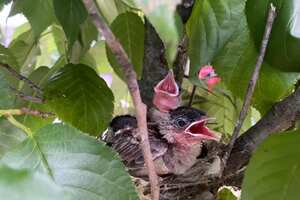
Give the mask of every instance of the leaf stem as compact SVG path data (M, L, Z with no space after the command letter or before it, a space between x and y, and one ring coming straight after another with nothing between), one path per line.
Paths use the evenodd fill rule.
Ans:
M22 130L26 133L28 137L33 138L33 134L30 128L26 127L26 126L19 122L10 114L8 115L6 115L7 120L16 127Z

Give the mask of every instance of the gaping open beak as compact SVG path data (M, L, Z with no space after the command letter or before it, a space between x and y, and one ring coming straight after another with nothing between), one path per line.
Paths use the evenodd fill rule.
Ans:
M168 112L169 110L176 109L180 104L179 88L175 80L172 72L169 72L166 77L157 84L154 88L154 94L153 103L160 111L164 112Z
M166 77L162 80L154 87L154 91L157 93L161 93L166 94L166 95L175 97L179 95L179 89L177 83L176 83L172 72L169 72Z
M195 137L197 137L204 140L219 140L219 137L215 135L215 133L205 126L207 122L208 121L214 119L212 118L205 118L200 120L199 120L192 123L186 128L184 132L187 134L191 135Z

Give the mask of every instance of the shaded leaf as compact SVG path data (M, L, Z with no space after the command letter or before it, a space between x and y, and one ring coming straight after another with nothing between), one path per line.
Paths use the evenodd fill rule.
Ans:
M0 44L0 62L6 64L11 65L9 66L16 68L14 69L18 69L18 64L16 60L17 60L13 54L11 53L9 49L5 47Z
M253 72L258 54L255 49L254 43L250 37L249 32L246 27L246 21L244 16L240 23L240 27L230 39L227 44L219 53L215 58L213 62L217 72L222 78L222 79L234 95L244 98L245 92L251 76ZM277 101L278 101L290 93L294 87L294 84L299 77L299 73L285 73L275 69L266 63L264 63L261 70L252 101L253 105L263 114Z
M65 195L63 191L54 183L47 177L43 175L30 172L27 170L18 170L9 168L5 166L0 166L0 196L5 198L7 200L50 200L57 199L66 200Z
M111 25L111 29L118 39L124 48L139 78L141 76L142 70L144 51L144 25L142 21L138 15L130 12L125 13L121 14L115 19ZM114 70L120 77L124 79L124 75L123 70L118 63L115 58L115 57L110 50L108 46L106 47L107 53L107 57L110 63Z
M203 0L201 1L196 1L190 18L187 23L187 32L189 39L189 45L188 50L191 63L190 64L190 77L195 78L200 67L207 64L212 63L215 57L228 41L237 28L240 23L242 15L244 17L244 10L245 0Z
M300 159L299 155L300 151L299 147L300 139L300 132L298 131L284 133L279 135L274 135L261 144L251 159L247 168L242 188L243 187L241 199L244 200L258 200L256 199L273 200L282 199L295 200L299 199L300 169Z
M266 60L271 66L281 70L290 71L300 71L300 59L299 55L300 47L300 26L299 22L300 16L300 1L296 0L248 0L246 8L247 18L249 25L250 30L255 42L257 51L260 49L261 44L270 3L272 3L276 6L277 10L277 16L274 23L271 34L267 52L266 56Z
M105 130L112 117L113 103L114 98L112 92L107 86L104 80L96 74L96 72L88 66L81 64L76 65L72 64L67 64L50 78L45 87L46 102L51 106L62 120L68 122L74 126L85 132L87 132L93 135L99 135L100 132Z
M9 109L13 108L15 99L15 95L14 94L10 88L10 85L5 76L4 73L3 73L0 71L0 105L0 109Z
M34 131L38 129L47 124L51 123L54 119L53 117L46 118L43 118L35 116L25 115L26 116L22 116L18 117L18 121L20 121L20 122ZM32 72L28 78L35 83L38 87L43 87L42 83L45 83L47 80L48 74L51 73L49 68L44 66L42 66ZM16 104L17 104L17 107L21 108L25 107L30 109L33 110L38 110L44 112L49 112L53 111L49 108L49 105L45 104L46 103L40 104L22 100L18 100ZM31 96L36 96L37 94L27 85L29 84L24 84L21 90L24 94Z
M78 37L78 36L80 29L80 25L83 24L87 17L87 12L81 0L53 0L54 7L56 16L58 20L62 26L65 33L68 39L69 46L73 46L72 45Z
M29 138L19 145L16 149L11 152L7 153L3 159L4 162L15 168L25 168L34 169L39 171L48 173L52 177L56 184L71 195L71 199L76 200L86 200L107 199L116 200L137 199L137 197L129 176L115 153L102 143L93 138L86 135L74 128L64 125L55 124L44 127L36 132L33 138Z

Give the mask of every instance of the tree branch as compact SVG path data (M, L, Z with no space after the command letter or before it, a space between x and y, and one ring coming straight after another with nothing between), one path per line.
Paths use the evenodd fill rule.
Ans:
M257 60L254 71L248 85L247 91L245 96L243 104L241 109L240 114L233 131L232 137L228 146L228 150L225 153L223 159L223 164L224 168L226 167L226 163L231 152L233 148L235 142L239 135L240 130L244 121L250 106L251 101L257 81L259 77L259 73L263 62L269 39L271 32L274 20L276 16L276 8L271 3L270 8L268 14L267 22L266 24L265 31L260 50L260 53Z
M40 97L31 96L27 95L24 93L16 89L17 88L10 87L10 88L14 93L15 91L16 96L25 101L27 101L41 104L44 103L44 100Z
M16 115L30 115L43 118L48 118L55 115L53 114L55 113L48 112L44 112L37 110L32 110L28 108L23 108L19 109L14 109L0 110L0 116L5 115L3 116Z
M36 93L41 95L43 93L41 89L33 82L26 77L20 74L14 69L10 66L8 64L0 63L0 66L4 68L13 76L19 80L23 81L28 84L30 88L32 88Z
M296 120L297 122L300 118L300 88L297 88L294 93L293 93L280 102L276 103L258 122L239 137L233 147L232 152L228 160L228 163L225 170L225 174L231 174L247 165L252 154L261 143L269 136L273 133L281 132L291 127ZM237 179L237 177L234 178Z
M153 161L152 153L151 153L148 135L146 116L147 110L146 105L142 102L135 71L134 72L133 67L129 60L128 56L120 43L116 38L97 10L93 0L83 0L84 3L88 11L93 22L98 29L102 34L107 44L115 56L118 62L123 69L126 78L126 82L132 97L133 102L135 107L138 126L140 136L141 140L140 146L141 146L146 166L148 170L148 174L150 182L152 199L157 200L159 199L159 184Z

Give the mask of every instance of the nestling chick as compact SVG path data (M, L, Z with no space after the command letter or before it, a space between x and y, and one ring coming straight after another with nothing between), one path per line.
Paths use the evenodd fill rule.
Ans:
M193 108L183 107L179 107L179 108L163 114L157 110L151 114L152 120L152 124L148 126L149 130L149 137L150 145L156 170L159 175L166 174L182 174L192 166L196 161L197 156L201 153L202 142L206 140L215 140L218 138L205 125L208 120L209 120L203 112ZM139 140L137 130L136 118L127 115L117 117L111 122L109 130L104 139L110 146L118 152L121 158L133 176L142 176L146 175L143 156L139 144Z
M178 107L180 103L179 89L171 71L163 80L158 83L154 89L155 93L152 103L157 107L149 111L148 120L149 141L157 174L161 175L166 174L181 174L187 171L196 161L198 155L200 155L203 141L208 140L215 140L218 138L205 126L209 118L201 111L194 108L184 107ZM131 174L139 177L147 175L143 156L139 144L139 136L137 126L137 121L135 117L128 115L120 116L113 119L108 130L104 135L103 140L114 149L118 152L121 158Z

